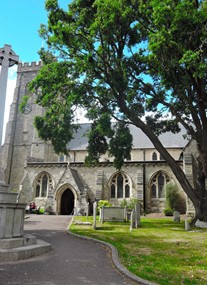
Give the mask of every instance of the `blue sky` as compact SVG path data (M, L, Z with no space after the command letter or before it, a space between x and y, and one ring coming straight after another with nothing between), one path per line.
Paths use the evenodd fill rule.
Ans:
M18 55L21 62L26 62L39 61L38 50L42 47L43 43L42 39L39 37L38 32L41 24L47 24L47 13L45 10L45 0L11 0L7 1L1 1L0 26L0 49L6 44L11 45L14 52ZM7 90L6 107L4 125L7 122L9 113L9 107L12 101L15 86L16 82L16 66L9 69L9 78L7 86ZM61 8L67 9L70 0L58 0L59 4Z
M11 0L7 1L1 1L0 26L0 47L4 47L4 44L9 44L17 55L19 55L21 61L25 62L38 61L39 59L38 51L42 45L42 39L39 37L38 32L41 23L47 24L47 14L44 7L45 5L45 0ZM67 8L69 0L59 0L59 5L64 8Z

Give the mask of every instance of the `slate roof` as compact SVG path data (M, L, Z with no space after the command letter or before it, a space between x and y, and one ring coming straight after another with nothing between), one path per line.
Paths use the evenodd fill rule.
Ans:
M166 149L167 148L182 148L186 146L188 142L189 141L182 136L186 134L185 128L181 127L181 131L179 133L175 134L174 134L170 132L165 133L159 136L159 138ZM87 133L90 129L91 124L89 123L83 123L85 124L80 124L80 126L74 136L74 140L73 138L68 145L68 149L71 150L86 150L88 143ZM133 125L130 125L130 131L133 136L133 148L139 149L143 149L154 148L153 144L151 142L145 134L139 129Z

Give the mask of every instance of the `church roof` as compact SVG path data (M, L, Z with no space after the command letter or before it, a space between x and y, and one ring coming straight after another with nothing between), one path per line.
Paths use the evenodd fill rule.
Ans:
M160 135L159 138L165 148L182 148L186 146L188 142L189 141L182 136L186 134L185 128L181 127L181 131L179 133L173 134L172 132L168 132ZM75 134L73 139L72 139L68 145L68 149L71 150L86 150L86 149L88 145L88 140L87 133L89 132L91 124L89 123L83 123L85 124L80 124L80 126ZM143 149L154 148L153 144L151 142L147 136L138 128L133 125L129 125L130 131L133 137L133 148L136 149Z

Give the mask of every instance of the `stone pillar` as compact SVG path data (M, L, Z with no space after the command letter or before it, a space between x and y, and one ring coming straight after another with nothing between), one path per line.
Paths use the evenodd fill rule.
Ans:
M94 202L93 207L93 228L96 229L96 218L97 206L97 202Z
M0 168L0 239L11 238L21 237L23 236L24 224L24 219L26 204L23 204L17 203L17 197L18 193L12 193L8 192L9 185L6 184L3 180L3 172Z
M8 68L14 65L14 64L18 64L19 58L12 50L10 45L4 45L4 47L2 48L0 48L0 63L1 67L0 82L0 146L2 142L3 127L4 119L5 106L6 96L7 83L8 73Z

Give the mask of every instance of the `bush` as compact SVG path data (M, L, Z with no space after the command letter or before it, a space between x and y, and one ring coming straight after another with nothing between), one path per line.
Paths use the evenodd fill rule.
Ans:
M45 212L45 211L44 207L40 207L38 211L38 214L44 214Z
M165 208L164 211L165 216L173 216L173 210L170 208Z
M128 201L125 199L122 200L120 204L121 207L125 207L129 210L133 210L135 207L135 206L139 201L138 199L134 198L130 198L130 200Z
M100 212L100 208L104 207L102 206L108 207L112 206L110 202L107 200L99 200L98 203L97 210L97 214L101 213Z
M166 210L172 210L174 213L174 211L178 211L182 214L186 212L186 205L184 197L180 194L178 188L176 184L170 183L166 185Z

